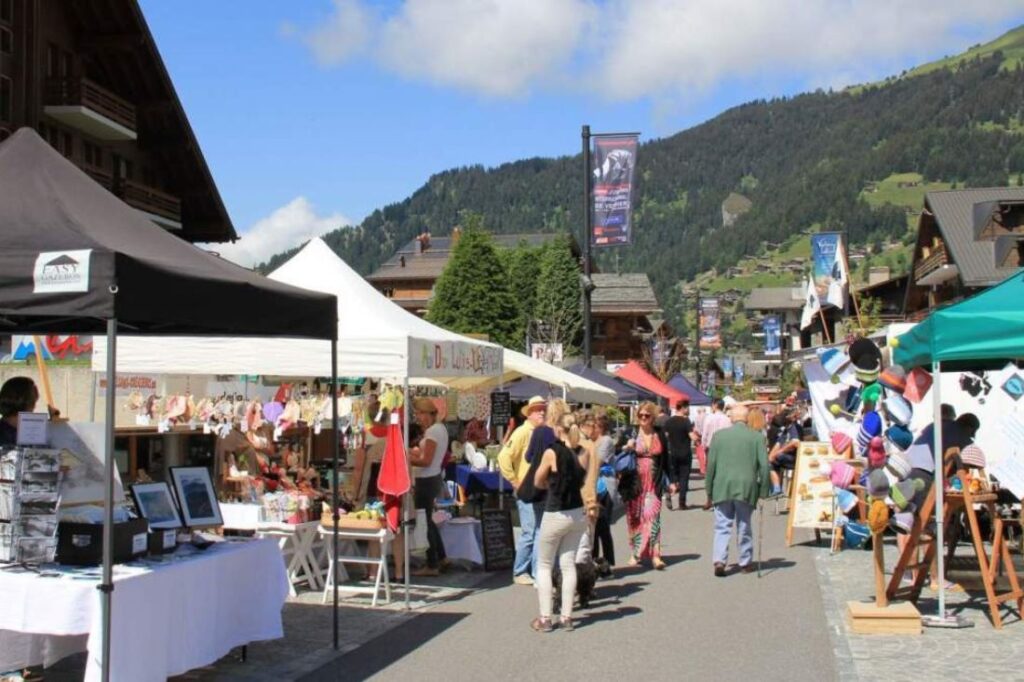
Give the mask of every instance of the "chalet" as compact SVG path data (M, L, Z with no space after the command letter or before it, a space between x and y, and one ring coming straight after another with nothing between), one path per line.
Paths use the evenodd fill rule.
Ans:
M919 222L917 239L905 300L905 312L912 320L924 317L931 308L960 299L1003 280L1024 266L1024 188L978 188L927 193Z
M784 352L797 350L810 345L812 328L805 334L801 333L800 326L802 310L805 302L806 290L804 286L790 286L786 287L764 287L752 289L749 295L744 301L744 309L749 313L759 312L762 316L777 315L780 319Z
M238 239L137 0L72 0L66 1L0 0L0 140L22 127L32 127L54 147L102 185L155 222L190 242L224 242Z

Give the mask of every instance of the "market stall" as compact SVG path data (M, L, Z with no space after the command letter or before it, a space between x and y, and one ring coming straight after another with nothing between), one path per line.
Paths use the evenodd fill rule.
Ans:
M712 400L710 396L701 391L688 379L679 372L666 383L671 387L686 394L689 398L690 406L707 406L711 405Z
M636 360L631 360L616 371L615 376L667 400L672 405L678 400L688 399L687 395L663 382L645 369Z
M166 232L108 192L52 148L33 131L24 127L0 145L0 282L0 322L7 333L72 333L105 335L108 350L106 368L108 385L115 385L115 363L118 335L217 334L243 337L274 332L289 336L335 340L337 330L335 297L268 280L203 251ZM102 570L98 585L98 611L89 645L102 679L111 678L111 613L122 611L113 577L114 391L108 391L106 400L105 481ZM176 642L162 642L165 647L177 646Z

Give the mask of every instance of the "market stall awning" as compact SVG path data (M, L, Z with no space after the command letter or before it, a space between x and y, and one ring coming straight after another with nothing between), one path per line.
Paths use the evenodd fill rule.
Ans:
M538 389L526 396L551 394L560 397L564 392L567 399L573 402L608 405L616 405L617 399L615 391L582 376L518 352L505 348L503 355L504 372L500 379L490 379L487 383L488 388L496 388L504 383L508 387L518 379L534 381L529 386ZM445 382L451 387L461 389L481 388L480 383L464 379Z
M615 376L672 402L689 397L687 395L663 382L643 368L637 361L632 360L616 371Z
M933 361L945 362L969 361L973 363L988 361L1004 361L1024 357L1024 273L1016 273L999 284L960 302L934 311L926 319L898 338L898 344L894 351L894 361L908 369L919 366L930 366Z
M690 400L690 404L694 406L706 406L712 403L711 397L701 391L681 373L678 373L666 383L671 387L686 394Z
M168 233L107 191L28 128L22 128L0 145L0 328L6 333L106 333L106 320L117 319L119 333L151 335L180 334L266 335L274 328L281 336L332 339L337 331L335 296L301 289L266 278L206 252Z
M630 403L648 400L655 400L657 396L650 392L597 369L580 364L565 368L570 372L576 374L603 386L615 392L619 403Z

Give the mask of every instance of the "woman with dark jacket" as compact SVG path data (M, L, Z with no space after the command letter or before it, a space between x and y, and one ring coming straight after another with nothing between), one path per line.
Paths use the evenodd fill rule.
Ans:
M634 436L627 441L623 449L635 452L637 459L636 472L621 476L619 484L619 492L626 505L626 516L631 555L627 565L635 566L645 559L649 559L654 569L662 570L666 567L661 555L661 516L662 497L665 491L665 464L668 454L668 446L665 433L653 424L660 410L653 402L643 402L638 409L638 427Z

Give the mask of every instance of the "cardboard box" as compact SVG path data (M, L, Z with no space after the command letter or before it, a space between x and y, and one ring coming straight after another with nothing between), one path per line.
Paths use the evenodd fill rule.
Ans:
M148 549L150 555L160 555L174 552L177 546L177 529L166 530L160 529L154 529L149 532Z
M103 534L103 525L61 522L58 526L58 542L56 559L58 563L73 565L98 565L102 563ZM141 518L114 524L113 531L113 559L115 563L122 563L145 555L149 548L149 529L147 520Z

